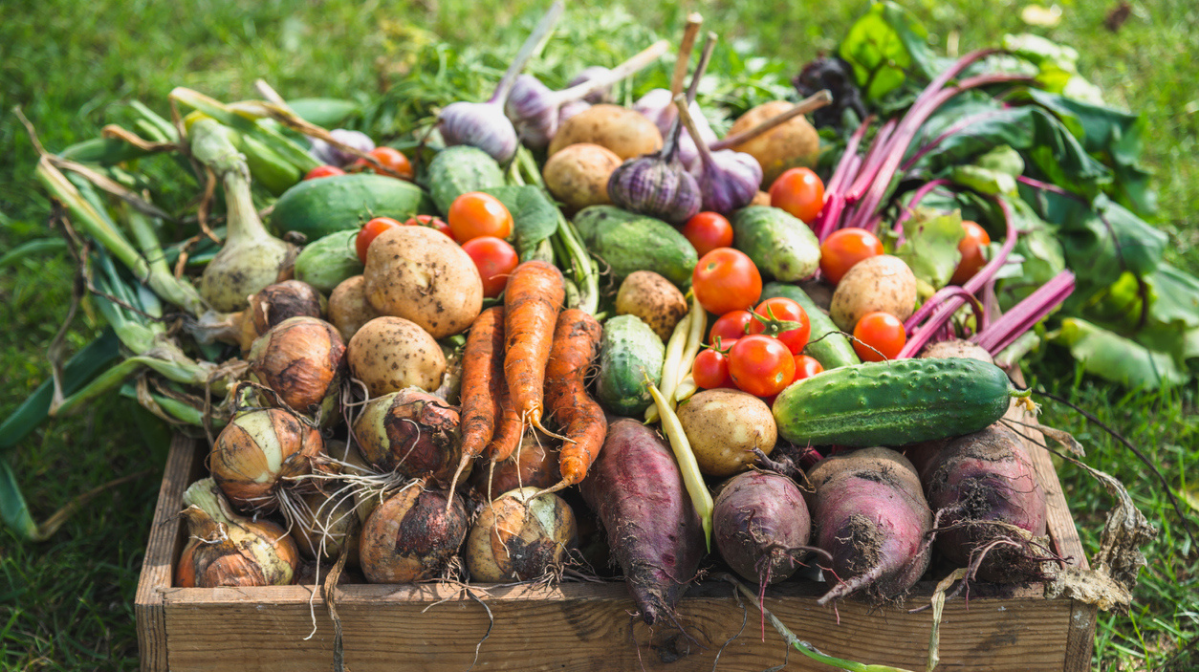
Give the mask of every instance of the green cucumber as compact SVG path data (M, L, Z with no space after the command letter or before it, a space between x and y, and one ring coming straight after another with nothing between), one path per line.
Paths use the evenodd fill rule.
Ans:
M585 246L611 269L614 281L618 284L627 276L638 270L648 270L658 273L682 289L690 288L692 274L698 261L695 248L678 230L661 220L633 214L612 206L591 206L577 213L573 221Z
M294 266L294 275L296 279L308 284L318 291L327 296L343 281L353 276L362 274L364 265L357 255L355 241L359 232L355 230L348 230L326 236L306 245L297 257Z
M750 206L737 211L732 219L734 234L734 247L750 257L763 275L780 281L795 282L811 275L818 269L820 257L820 245L814 233L803 221L780 209L766 206Z
M482 150L468 145L458 145L444 149L438 153L430 163L425 178L434 202L441 213L446 216L451 204L462 194L506 185L503 172L495 160Z
M1011 397L1027 397L1029 392L1016 391L1003 370L993 364L965 358L907 359L849 366L826 372L794 383L779 394L772 408L781 437L797 445L892 446L955 437L978 431L996 422L1008 411Z
M662 341L648 325L635 315L625 315L611 318L604 323L599 359L599 372L597 378L597 400L608 412L629 417L640 417L653 401L645 383L647 376L657 387L661 382L661 371L665 354L665 347Z
M374 217L390 217L403 221L416 214L433 214L433 206L425 192L414 184L400 179L368 173L349 174L303 181L290 188L276 202L270 220L274 232L281 234L289 231L302 232L310 242L336 232L359 228L363 222Z
M359 103L350 100L326 98L300 98L287 101L287 105L300 117L310 123L326 128L330 128L338 125L353 114L357 114L362 111L362 107Z
M818 307L808 295L798 286L773 281L762 288L761 300L777 297L782 297L794 300L803 308L808 316L811 330L808 344L805 348L805 353L817 359L826 371L837 368L859 364L860 360L850 341L836 326L825 311Z

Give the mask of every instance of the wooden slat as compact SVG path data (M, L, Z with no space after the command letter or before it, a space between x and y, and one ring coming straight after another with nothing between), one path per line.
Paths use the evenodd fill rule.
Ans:
M182 494L189 483L197 453L194 442L181 435L176 435L171 444L153 520L135 599L135 605L141 669L145 672L165 672L168 668L167 631L163 591L171 587L174 560L180 551L177 547L180 525L178 516Z

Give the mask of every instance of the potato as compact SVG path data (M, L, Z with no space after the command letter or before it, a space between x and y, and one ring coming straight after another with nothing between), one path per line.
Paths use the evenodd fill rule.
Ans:
M995 362L988 351L976 344L968 341L956 339L929 344L921 353L920 358L969 358L994 364Z
M699 392L678 410L678 417L691 445L701 472L710 476L724 477L748 470L757 458L752 449L757 448L769 455L774 448L777 437L776 424L770 409L764 401L744 392L726 389L713 389Z
M338 330L344 340L349 341L362 326L380 315L366 299L364 288L364 276L358 275L347 279L337 285L331 294L328 304L328 313L330 321Z
M436 339L463 332L481 312L483 295L482 281L475 263L461 247L447 236L431 228L420 226L403 226L388 230L378 236L369 247L364 274L364 291L370 305L382 315L401 317L416 323Z
M584 143L578 143L567 147L550 157L542 171L548 190L572 212L577 211L589 206L611 204L608 194L607 185L611 174L622 162L618 156L608 149L599 145Z
M752 206L771 206L771 198L769 193L761 190L759 190L749 205Z
M769 187L780 174L789 168L802 166L815 167L819 154L819 140L818 133L803 116L798 116L751 140L732 147L736 151L748 153L758 160L763 170L763 187ZM730 128L727 135L733 135L750 129L767 120L791 109L794 104L786 101L774 101L751 109L741 116Z
M683 295L675 285L659 274L649 271L634 271L621 283L616 299L616 314L621 315L634 315L646 323L664 342L669 338L676 325L688 312L688 305Z
M888 255L880 255L863 260L853 266L842 278L835 289L830 306L830 317L838 327L844 331L851 332L860 318L867 313L878 311L890 313L902 321L906 319L914 312L917 295L916 279L909 267L899 258Z
M352 375L366 384L370 397L374 398L413 386L429 391L436 389L440 384L447 365L442 349L429 333L413 322L399 317L384 316L372 320L361 327L349 342L347 355Z
M657 127L646 117L632 110L615 105L601 104L592 107L566 120L559 128L549 146L548 156L552 156L570 145L581 143L589 143L602 146L614 152L622 161L657 151L663 147L663 138Z

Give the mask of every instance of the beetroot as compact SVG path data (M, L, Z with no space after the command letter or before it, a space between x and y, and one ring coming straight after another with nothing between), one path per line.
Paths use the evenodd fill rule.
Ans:
M580 485L585 501L598 515L606 531L612 556L622 568L628 586L645 622L652 625L663 615L674 621L675 606L696 573L705 550L705 538L700 519L693 507L671 449L653 430L632 419L619 419L609 424L606 441L588 476Z
M808 544L811 528L808 509L800 491L790 479L779 474L751 471L737 475L727 482L716 499L714 510L714 535L718 551L726 563L744 578L764 585L785 580L798 568L797 555Z

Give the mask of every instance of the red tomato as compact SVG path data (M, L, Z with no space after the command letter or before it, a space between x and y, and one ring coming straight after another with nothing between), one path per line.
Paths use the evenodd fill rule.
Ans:
M778 338L794 355L801 353L809 339L811 328L806 311L795 301L784 297L776 297L762 301L754 312L766 319L767 324L756 318L750 324L749 334L764 334ZM782 322L793 322L801 326L781 332Z
M413 176L413 169L408 159L404 154L393 148L384 146L375 148L368 153L383 166L396 172L404 179L411 180ZM395 175L375 166L364 159L358 158L351 168L357 172L371 170L380 175L395 177Z
M316 179L346 174L342 169L331 165L321 165L309 171L303 179L308 180Z
M484 295L489 298L498 296L504 289L510 275L519 263L518 256L513 247L503 240L495 237L476 237L463 244L462 248L474 261L483 282Z
M963 239L959 242L958 249L962 257L950 281L952 284L961 286L973 277L986 263L982 251L991 243L990 238L986 231L976 222L967 220L962 222L965 235Z
M720 315L735 310L746 309L755 304L761 295L762 279L757 268L747 255L732 248L718 248L707 253L700 259L693 272L693 293L705 310Z
M836 285L849 269L860 261L875 256L884 254L883 246L879 239L868 231L858 228L848 228L835 231L820 246L820 267L823 275L829 282Z
M692 375L697 386L704 389L712 389L724 387L732 388L736 386L730 377L727 356L714 349L708 348L700 352L694 361Z
M855 351L863 361L876 362L895 359L902 349L906 341L906 337L903 322L889 313L878 311L867 314L860 318L853 331Z
M405 226L423 226L434 229L444 234L452 240L455 240L455 236L449 226L440 218L430 215L418 215L403 222Z
M794 357L795 367L795 373L793 382L812 377L825 371L821 363L811 356L801 354Z
M726 345L748 334L745 328L754 320L749 310L736 310L721 315L712 325L709 335L709 344L715 344L719 336Z
M685 237L696 249L698 256L702 256L715 249L723 247L731 247L733 243L733 229L728 219L716 212L700 212L688 220L681 231Z
M821 179L809 168L792 168L781 174L770 187L771 206L782 209L807 223L813 222L823 208L824 185Z
M464 243L474 238L487 236L506 239L512 232L513 218L505 206L496 198L488 194L480 192L469 192L461 195L453 201L447 213L447 220L456 240Z
M752 335L739 339L729 353L729 368L731 377L739 389L759 397L767 397L778 393L793 381L795 363L792 354L781 342L776 339L760 335Z
M367 251L370 244L374 239L384 231L402 226L401 223L394 219L386 217L378 217L368 221L360 230L356 238L356 247L357 255L365 265L367 256Z

